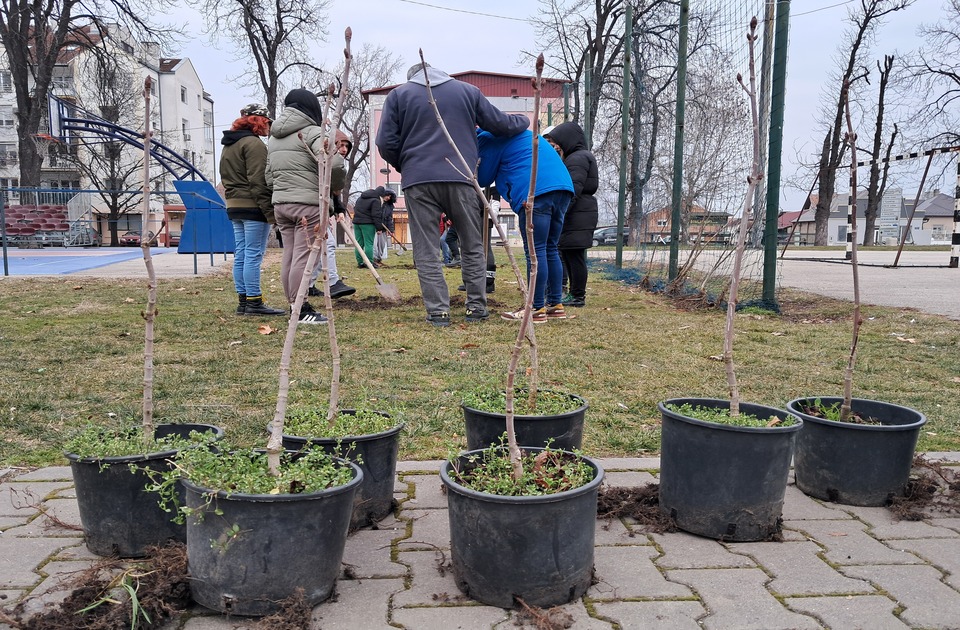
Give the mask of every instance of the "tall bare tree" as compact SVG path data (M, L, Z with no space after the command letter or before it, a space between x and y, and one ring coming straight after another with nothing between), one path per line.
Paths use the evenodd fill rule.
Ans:
M867 53L876 31L885 16L909 7L916 0L860 0L857 8L851 9L848 18L850 24L848 44L844 48L846 55L838 82L838 96L830 111L818 166L818 198L815 213L815 245L826 245L828 241L828 222L830 210L835 192L837 171L841 165L845 146L842 141L846 100L857 82L866 79L869 73L862 60ZM848 90L839 88L847 84Z
M160 41L172 31L152 21L156 11L170 4L169 0L4 0L0 5L0 39L8 62L15 94L20 174L20 184L25 187L38 187L41 179L41 157L34 139L47 112L47 100L53 77L53 71L66 47L101 50L107 23L122 24L130 33Z
M960 131L958 127L957 102L960 97L960 70L956 61L960 56L960 0L949 0L944 9L944 16L940 21L923 27L920 31L926 40L926 44L919 54L919 59L909 67L918 80L917 92L928 95L927 102L918 113L924 127L926 144L937 146L960 144Z
M877 62L880 78L872 148L870 152L871 161L867 191L867 204L865 210L863 245L869 246L874 244L874 233L880 202L887 186L890 162L883 157L889 158L898 134L898 127L895 123L888 143L884 146L884 139L886 135L884 128L884 121L886 105L887 90L894 64L894 55L885 55L883 63Z
M235 78L239 84L258 88L263 91L268 109L272 116L276 114L285 75L293 71L323 70L310 62L308 43L314 39L325 40L329 0L276 0L269 2L258 0L203 0L202 11L206 20L206 31L213 41L223 38L235 45L236 59L247 63L246 67Z

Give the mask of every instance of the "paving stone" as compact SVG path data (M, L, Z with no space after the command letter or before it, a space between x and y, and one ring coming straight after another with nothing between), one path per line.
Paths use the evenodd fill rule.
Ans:
M934 566L949 574L945 579L946 583L960 591L960 544L944 545L942 540L934 539L921 540L900 540L900 546L907 550L915 553Z
M72 546L63 548L51 557L55 560L102 560L102 556L95 554L88 549L84 543L84 539L80 538Z
M916 556L903 551L892 549L868 535L865 530L867 526L857 521L793 521L784 524L804 532L826 549L826 559L831 563L841 565L874 564L914 564L922 562Z
M637 458L605 458L596 460L603 467L605 471L628 470L637 470L658 471L660 467L660 459L656 457L641 457Z
M597 614L606 619L619 624L621 628L652 630L701 630L702 626L696 621L707 614L706 609L697 601L631 601L629 602L598 602L593 605Z
M653 561L661 554L653 546L617 546L615 547L596 547L595 552L595 583L587 592L588 597L605 600L631 598L666 598L691 597L694 595L686 587L667 581L664 576L657 568Z
M930 519L932 523L939 527L943 527L948 528L954 531L960 532L960 518L948 517L938 518L934 517Z
M15 527L19 527L27 524L29 520L29 516L25 515L20 517L11 517L0 516L0 534L4 533L7 530Z
M447 498L439 475L411 475L405 477L405 481L414 483L415 488L413 497L407 500L404 504L405 509L447 509Z
M406 535L404 531L390 530L359 530L348 537L345 548L342 563L354 579L396 577L401 577L407 574L407 567L391 561L392 543L396 538Z
M50 556L56 553L63 548L77 543L68 539L46 538L21 538L7 537L5 533L0 539L0 588L21 587L30 587L40 581L40 576L33 571Z
M635 533L630 529L619 519L597 519L595 529L595 545L636 545L653 544L644 533Z
M853 518L833 504L825 504L803 493L793 484L789 484L786 490L782 514L783 521L800 520L836 520Z
M393 621L407 629L426 630L488 630L496 624L510 618L510 613L502 609L488 606L475 605L471 606L449 606L393 609ZM353 626L359 630L361 626Z
M400 552L399 561L409 567L411 576L410 588L394 595L394 608L409 606L424 606L457 605L471 602L457 587L449 565L450 559L449 552L435 551L422 551ZM420 628L415 625L407 627Z
M947 463L960 464L960 452L930 452L923 454L925 458L931 461L935 461Z
M29 481L24 483L10 482L0 484L0 516L16 516L31 515L37 512L37 505L54 492L67 487L73 482L59 482Z
M404 589L403 579L365 579L363 580L338 580L336 588L336 597L322 603L314 608L310 628L321 628L325 630L354 630L361 628L368 630L389 630L390 600L393 593Z
M700 620L702 627L708 630L718 629L759 630L819 630L822 626L812 618L790 611L768 592L764 585L769 579L760 569L731 569L722 571L696 569L692 570L672 570L667 572L668 579L690 586L697 592L710 614Z
M818 555L821 551L820 546L813 542L759 543L741 543L728 545L731 551L749 555L774 578L767 586L769 590L780 595L817 595L863 593L872 593L876 590L867 582L846 577L823 561Z
M53 561L46 564L39 570L44 576L39 584L31 590L29 598L25 601L24 612L28 615L38 613L60 603L79 585L78 578L93 565L94 561ZM107 576L107 572L99 575Z
M578 630L610 630L612 627L611 623L590 617L590 616L581 598L565 605L554 607L550 612L557 611L555 618L560 622L570 622L569 627ZM499 623L494 627L498 630L517 630L518 626L522 619L527 619L522 628L532 629L536 627L528 617L524 618L519 612L513 611L509 618ZM564 627L558 623L551 628Z
M958 538L960 534L947 528L939 527L924 521L898 520L890 510L884 507L843 506L845 510L854 515L860 520L868 524L870 533L875 537L882 540L929 538Z
M876 595L850 597L819 597L789 598L785 601L789 607L797 611L813 615L824 623L827 627L848 630L905 630L910 628L894 615L897 603L884 596Z
M72 485L73 479L71 469L69 465L64 466L52 466L43 468L17 475L13 480L17 482L26 481L69 481Z
M449 516L447 510L404 510L402 515L412 521L412 533L410 537L400 541L399 546L401 550L410 550L418 548L430 548L449 549L450 541Z
M607 472L603 481L603 485L610 487L616 487L629 488L642 487L652 483L657 483L657 479L649 472L637 471L625 471L621 472L615 471L613 472Z
M657 566L667 569L725 568L746 567L752 567L756 564L745 556L731 553L718 542L682 532L663 534L652 534L655 543L663 549L664 555L656 562Z
M842 568L844 574L869 580L876 584L899 602L906 609L899 614L901 619L909 625L929 629L956 630L960 625L960 593L941 582L942 573L934 567L928 566L857 566Z
M791 529L783 528L781 532L782 537L784 542L804 542L810 539L802 532L797 531Z
M435 472L439 476L439 471L443 463L441 460L432 460L412 461L398 461L396 469L400 473L423 471Z
M191 617L183 623L182 627L179 625L171 625L170 630L253 630L258 621L257 619L247 619L240 617L228 617L217 614L206 614ZM162 630L169 630L165 628Z

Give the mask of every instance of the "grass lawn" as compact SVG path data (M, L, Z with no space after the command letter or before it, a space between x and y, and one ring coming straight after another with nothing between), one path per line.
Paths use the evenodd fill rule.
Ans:
M142 400L145 276L130 279L40 278L19 277L0 279L0 467L65 464L59 447L65 433L85 423L138 422ZM518 307L521 300L509 267L500 266L496 292L490 296L491 320L481 324L464 324L459 270L445 271L453 296L451 328L437 330L426 323L410 254L390 258L381 273L386 282L396 282L405 301L391 306L380 300L371 275L356 268L352 252L341 251L340 269L359 293L335 303L337 332L342 355L341 408L365 407L389 411L405 422L400 459L440 459L465 445L459 401L471 387L503 383L517 324L499 319L497 312ZM571 318L537 325L542 386L577 393L589 401L583 451L594 456L635 456L657 452L659 445L658 401L679 396L725 397L726 383L721 360L723 313L719 310L680 310L663 297L607 279L597 270L592 271L586 309L570 309ZM234 444L263 444L277 398L277 376L286 318L237 317L231 277L224 272L217 276L160 281L155 354L155 411L158 421L193 421L220 424ZM960 323L906 309L866 307L854 388L855 396L905 404L928 415L918 448L925 450L960 450ZM802 395L840 395L850 336L849 303L785 290L779 296L783 315L739 314L736 357L743 400L777 406ZM330 372L329 340L326 326L300 326L291 372L290 410L327 404ZM270 250L263 274L267 304L282 306L278 252Z

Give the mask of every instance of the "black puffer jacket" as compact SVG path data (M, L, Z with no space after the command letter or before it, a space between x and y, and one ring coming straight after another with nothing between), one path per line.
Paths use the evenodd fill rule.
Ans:
M388 231L392 232L395 230L394 213L394 204L396 200L396 196L391 189L386 189L384 194L389 196L387 201L382 204L381 220L383 225Z
M592 246L593 233L598 223L598 204L594 195L598 189L599 183L598 169L595 156L587 149L584 132L578 124L573 122L566 122L558 125L544 136L558 144L563 151L563 161L569 172L573 183L575 196L567 211L558 247L562 249L584 249Z
M375 225L378 231L383 230L382 217L382 209L381 196L385 195L383 187L379 187L376 189L370 189L362 192L354 207L354 211L353 224L371 224Z

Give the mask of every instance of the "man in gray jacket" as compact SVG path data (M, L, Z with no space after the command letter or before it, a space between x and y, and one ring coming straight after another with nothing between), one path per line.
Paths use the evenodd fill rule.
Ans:
M481 200L468 179L459 171L461 164L445 137L427 97L425 76L429 77L430 84L442 118L457 147L471 168L475 168L478 157L476 130L477 126L496 136L511 137L527 129L531 123L525 115L505 114L490 103L477 87L457 80L428 64L417 63L408 70L406 83L393 90L386 98L376 142L380 155L400 173L408 212L414 258L429 323L435 326L450 326L449 294L441 263L438 228L441 213L445 212L455 225L461 241L461 271L466 291L466 322L478 322L487 319L486 298L486 264L482 238L483 213Z

